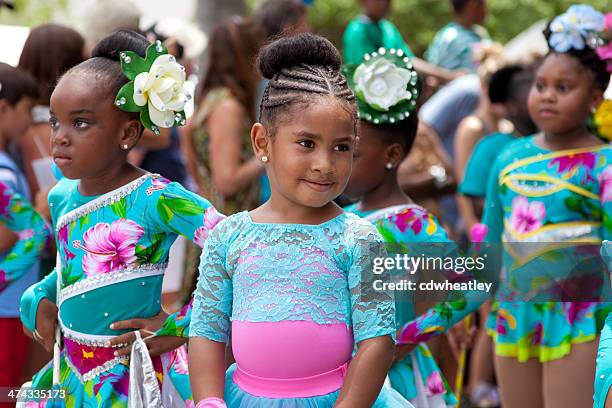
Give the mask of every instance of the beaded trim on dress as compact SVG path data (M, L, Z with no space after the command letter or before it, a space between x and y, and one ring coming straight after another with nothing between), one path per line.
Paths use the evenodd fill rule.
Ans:
M116 270L107 274L103 274L93 277L84 279L73 284L61 290L58 304L60 305L66 300L90 291L90 289L96 289L118 283L145 277L162 275L167 267L168 263L162 263L160 264L129 265L122 269Z
M119 188L104 194L88 203L85 204L71 211L60 217L57 223L56 230L58 231L65 226L78 219L100 208L111 205L121 200L141 186L149 177L161 177L157 174L148 173Z

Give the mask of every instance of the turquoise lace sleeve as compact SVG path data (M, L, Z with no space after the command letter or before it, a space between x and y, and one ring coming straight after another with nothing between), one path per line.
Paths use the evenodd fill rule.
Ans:
M231 328L230 323L232 308L233 287L231 277L226 267L226 253L227 241L220 236L223 225L219 225L211 234L205 243L200 262L198 283L194 295L194 299L191 324L188 336L195 337L204 337L210 340L226 343L229 339Z
M20 313L23 324L31 331L35 330L37 309L39 304L42 299L46 298L55 303L56 302L57 284L57 274L54 268L53 271L39 282L33 285L25 291L21 298L20 307Z
M383 239L372 224L364 220L359 220L355 227L355 232L350 270L348 276L348 280L350 292L351 314L355 343L374 337L389 335L395 340L395 304L392 292L374 290L374 280L379 278L373 273L375 258L385 258L387 254Z
M0 181L0 224L4 225L18 235L18 239L14 245L0 262L0 293L10 284L17 280L30 270L39 257L49 236L49 230L44 220L32 207L26 200L4 183Z

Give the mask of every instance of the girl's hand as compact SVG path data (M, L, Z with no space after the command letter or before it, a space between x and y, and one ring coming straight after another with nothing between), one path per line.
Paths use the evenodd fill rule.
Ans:
M44 298L39 304L36 316L36 328L34 333L30 332L24 327L24 332L30 337L40 343L47 352L52 352L55 340L55 332L58 321L58 309L56 305L48 299Z
M453 355L458 362L460 353L462 348L470 348L472 344L477 331L476 327L472 325L467 331L464 324L464 321L460 321L448 330L446 334Z
M185 343L186 339L169 336L154 337L156 331L160 329L168 316L168 313L161 309L157 316L150 318L138 318L119 321L111 324L111 329L116 330L131 330L130 332L120 335L110 340L110 346L117 346L124 345L116 351L118 356L126 356L130 354L132 343L137 339L134 331L139 330L141 336L145 341L152 356L162 354L162 353L173 349ZM159 354L154 354L154 352L159 352Z
M393 363L394 364L402 360L410 353L416 348L417 344L405 344L401 345L396 345Z
M151 357L159 356L160 355L173 350L187 343L188 339L183 337L173 336L154 336L144 340ZM115 353L116 356L129 356L132 348L131 342L128 346L117 349ZM132 335L135 339L135 335L131 332Z

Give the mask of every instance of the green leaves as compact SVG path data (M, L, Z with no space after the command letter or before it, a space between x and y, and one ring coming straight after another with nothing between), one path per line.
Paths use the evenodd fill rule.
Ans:
M162 194L157 203L157 210L165 223L169 222L173 219L175 214L179 214L189 216L204 214L205 210L202 207L186 198L178 197L169 197Z
M147 109L146 105L142 107L137 105L133 100L134 88L134 82L129 82L122 86L115 99L115 105L124 111L129 112L139 112L143 109Z
M132 51L124 51L120 53L121 59L121 67L123 72L130 81L134 81L135 77L140 73L148 71L150 68L151 64L141 57L136 53Z
M138 259L138 264L154 263L158 263L163 255L164 250L162 244L165 237L165 233L158 233L153 236L152 243L149 247L145 247L141 245L136 246L135 254Z
M122 198L121 200L114 203L111 206L112 211L119 217L122 218L126 218L126 215L127 203L125 198Z

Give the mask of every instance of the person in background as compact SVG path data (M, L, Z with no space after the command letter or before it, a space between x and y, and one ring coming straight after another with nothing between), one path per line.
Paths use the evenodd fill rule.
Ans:
M38 88L33 76L22 70L0 62L0 223L3 227L0 236L0 241L10 240L11 249L0 253L0 328L2 343L0 350L0 387L15 387L20 385L27 354L29 341L22 331L19 316L19 307L20 297L28 287L37 281L39 268L38 258L48 235L43 219L29 206L30 193L26 177L8 152L9 143L17 142L24 135L31 123L31 110L38 97ZM11 405L2 403L2 408Z
M489 96L490 92L489 83L492 74L502 67L504 63L503 48L500 43L480 44L474 54L478 65L477 73L480 79L481 91L478 106L474 112L463 119L457 129L454 143L455 161L454 159L455 174L459 184L463 179L465 166L476 143L488 134L500 132L506 134L512 133L513 129L512 123L505 119L505 110L502 104L492 102ZM469 200L461 196L457 196L457 205L460 210L463 233L469 234L473 225L479 221L473 214L473 209Z
M460 207L467 232L473 231L473 227L482 217L487 182L492 163L503 148L518 137L530 135L537 131L527 109L527 100L533 79L533 68L516 65L509 65L492 74L488 84L488 97L491 102L503 104L507 118L514 127L514 133L503 133L499 132L487 135L476 144L465 167L464 177L458 188L458 195L468 204ZM499 404L499 394L496 387L493 383L494 369L491 357L493 344L487 333L485 324L490 308L490 302L479 309L479 329L470 359L470 368L467 389L472 405L476 407L494 406ZM475 234L469 234L471 239Z
M56 24L43 24L32 29L24 45L19 61L19 67L33 76L38 83L38 97L32 112L33 122L24 136L20 139L19 144L24 170L33 197L37 196L39 190L43 190L43 196L39 201L46 204L46 194L54 183L50 168L52 164L50 140L49 109L50 96L59 77L71 68L85 59L85 40L78 32L71 28ZM44 206L36 205L42 214L48 214L48 209Z
M210 38L208 66L200 86L198 101L198 112L193 116L192 131L192 147L198 171L195 175L199 193L204 196L209 197L218 210L228 215L242 210L255 208L259 203L259 185L258 180L263 171L261 163L253 156L250 139L250 127L255 121L255 89L258 79L253 63L261 42L258 28L250 21L237 17L219 25L214 29Z
M312 31L308 21L308 9L302 0L267 0L258 7L253 14L253 21L262 28L265 37L267 42L280 36L290 36L305 32Z
M87 55L89 55L94 46L101 40L111 33L121 29L139 32L140 28L141 11L133 0L96 0L88 4L87 11L84 16L85 35L87 50Z
M451 0L454 16L454 20L438 31L425 54L426 61L449 70L465 70L473 72L476 68L473 58L473 46L489 36L486 31L481 25L485 21L487 14L487 0Z
M350 21L343 34L343 58L345 64L359 64L362 60L364 54L377 51L380 47L401 50L406 56L411 58L416 69L419 73L436 78L438 82L447 82L456 78L459 74L445 70L416 57L395 25L385 17L389 15L391 8L391 0L359 0L364 13Z

